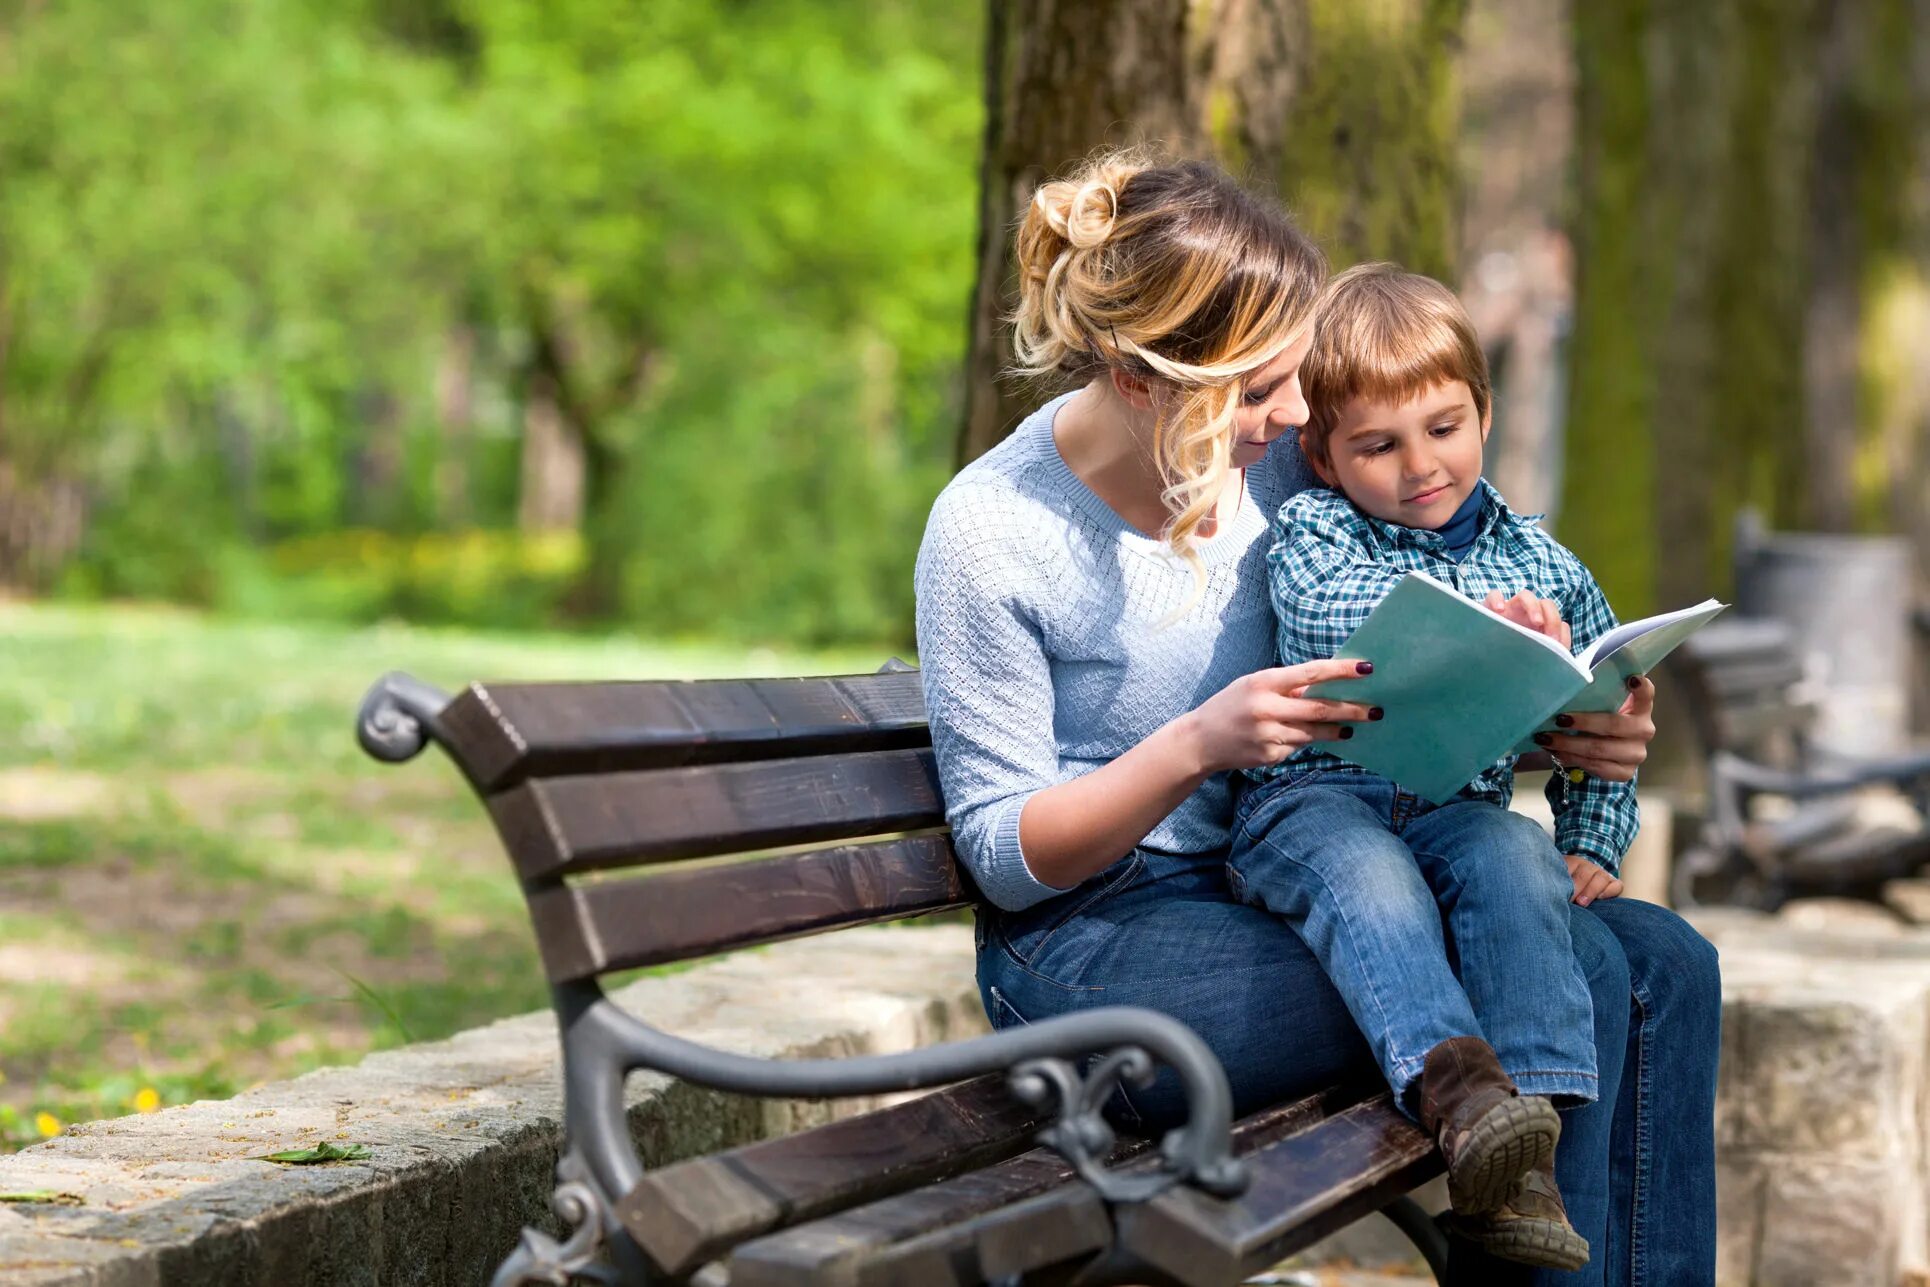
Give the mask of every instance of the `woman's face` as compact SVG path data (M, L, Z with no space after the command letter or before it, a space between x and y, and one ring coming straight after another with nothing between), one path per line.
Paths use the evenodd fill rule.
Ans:
M1234 468L1246 468L1258 463L1274 440L1306 423L1309 414L1300 383L1300 368L1310 349L1314 334L1310 325L1277 356L1248 375L1244 381L1240 404L1236 410L1230 464Z

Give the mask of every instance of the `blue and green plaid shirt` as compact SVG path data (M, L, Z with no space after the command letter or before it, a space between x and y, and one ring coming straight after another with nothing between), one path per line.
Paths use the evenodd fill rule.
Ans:
M1298 493L1283 505L1274 521L1268 557L1270 596L1277 619L1277 650L1282 666L1333 656L1407 571L1424 571L1478 601L1492 590L1510 596L1523 589L1559 603L1577 653L1618 623L1601 590L1581 560L1535 525L1539 516L1515 516L1484 478L1477 485L1482 498L1474 545L1457 563L1439 532L1400 526L1367 516L1337 491L1317 486ZM1552 774L1546 791L1556 819L1556 840L1563 853L1582 855L1614 873L1636 832L1640 817L1633 783L1615 783L1577 774ZM1463 794L1506 806L1512 797L1515 759L1511 754L1478 776ZM1286 762L1298 766L1317 761L1346 762L1326 752L1304 747ZM1261 780L1282 771L1276 766L1248 771Z

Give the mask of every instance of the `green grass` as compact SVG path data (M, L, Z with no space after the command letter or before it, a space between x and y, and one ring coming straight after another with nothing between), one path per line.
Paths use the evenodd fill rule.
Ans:
M807 655L574 636L504 636L392 626L364 629L225 621L162 608L0 607L0 838L0 1149L33 1141L50 1115L64 1123L235 1091L409 1039L426 1040L546 1002L521 900L488 822L452 767L432 754L405 766L377 766L355 748L352 716L367 684L391 668L452 688L472 679L649 678L874 670L883 650Z

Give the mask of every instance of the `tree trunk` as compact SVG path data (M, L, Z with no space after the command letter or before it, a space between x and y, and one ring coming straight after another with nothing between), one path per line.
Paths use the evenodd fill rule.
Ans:
M436 522L442 526L464 527L475 521L470 479L474 444L474 389L477 341L476 328L466 322L451 326L445 333L435 375L435 404L440 437L434 475Z
M990 0L986 71L987 105L977 284L972 307L966 412L957 454L962 465L1002 439L1043 392L1001 375L1011 357L1012 241L1017 220L1040 181L1101 146L1153 141L1180 155L1212 158L1260 188L1281 192L1339 261L1370 255L1399 258L1424 271L1451 272L1453 257L1453 59L1468 0L1394 0L1363 13L1349 0Z
M583 520L586 477L586 455L581 436L566 426L553 377L548 372L540 371L530 374L524 407L518 523L521 530L531 534L578 530Z
M1735 511L1751 504L1775 526L1848 530L1901 523L1880 463L1906 454L1887 439L1870 375L1880 353L1884 302L1910 239L1911 146L1925 131L1921 81L1924 0L1719 0L1685 6L1650 0L1606 0L1575 6L1579 73L1578 318L1568 434L1569 472L1560 534L1592 566L1625 616L1727 590Z

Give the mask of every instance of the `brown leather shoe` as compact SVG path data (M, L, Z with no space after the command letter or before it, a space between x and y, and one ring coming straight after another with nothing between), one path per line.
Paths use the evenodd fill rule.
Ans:
M1556 1186L1552 1160L1530 1170L1504 1204L1496 1211L1468 1217L1457 1213L1450 1218L1452 1233L1480 1245L1494 1256L1529 1265L1567 1271L1578 1270L1589 1262L1590 1245L1570 1224Z
M1460 1215L1480 1215L1500 1209L1525 1174L1551 1160L1560 1131L1560 1121L1549 1099L1539 1096L1521 1096L1487 1042L1477 1037L1458 1037L1441 1042L1427 1053L1420 1083L1420 1122L1439 1145L1448 1168L1450 1201Z

